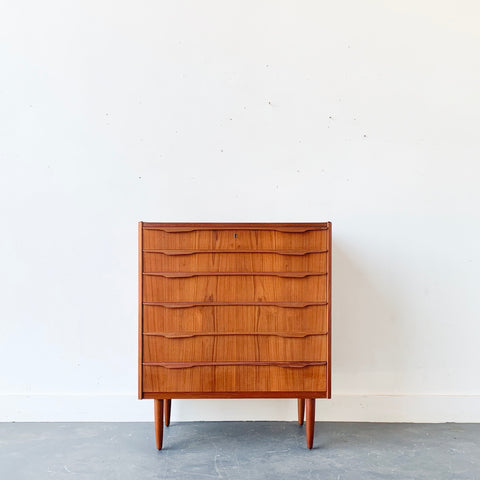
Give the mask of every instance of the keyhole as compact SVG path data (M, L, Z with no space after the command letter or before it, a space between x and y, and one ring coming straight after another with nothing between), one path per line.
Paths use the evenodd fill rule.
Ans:
M237 238L237 233L235 233L234 236L234 238Z

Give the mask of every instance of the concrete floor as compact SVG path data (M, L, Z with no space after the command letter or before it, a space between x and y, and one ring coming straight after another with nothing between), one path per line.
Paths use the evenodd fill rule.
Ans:
M198 480L210 478L252 480L285 479L360 480L379 479L480 480L480 424L424 424L316 423L316 435L313 450L306 450L304 428L293 422L195 422L191 423L174 423L165 431L164 450L156 451L154 443L153 423L0 423L0 479L11 480L75 479L102 480L193 479Z

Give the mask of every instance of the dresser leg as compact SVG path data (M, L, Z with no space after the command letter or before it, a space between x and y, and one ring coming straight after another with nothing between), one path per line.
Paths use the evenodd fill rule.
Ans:
M170 424L170 420L171 404L171 399L165 399L164 402L164 406L165 426L167 426L167 428Z
M154 403L155 425L155 430L156 446L158 450L162 450L163 438L163 399L154 399Z
M299 398L298 401L298 423L299 425L303 425L304 421L305 405L305 399L303 398Z
M306 433L307 447L312 450L313 444L314 435L315 417L315 399L306 399Z

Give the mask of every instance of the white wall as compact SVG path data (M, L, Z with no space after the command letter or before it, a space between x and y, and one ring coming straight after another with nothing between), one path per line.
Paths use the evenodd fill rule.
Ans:
M333 401L320 401L316 419L403 421L480 421L480 311L479 124L480 110L479 3L471 1L242 1L19 1L2 3L0 19L1 84L0 195L2 230L0 237L0 420L152 420L152 401L137 401L137 221L332 221L334 230ZM295 400L183 401L173 406L173 419L295 419Z

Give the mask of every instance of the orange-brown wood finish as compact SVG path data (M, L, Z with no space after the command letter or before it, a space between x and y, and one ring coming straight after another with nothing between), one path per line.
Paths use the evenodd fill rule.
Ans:
M302 426L306 407L307 447L313 446L315 398L331 398L331 223L147 223L139 222L139 398L153 398L155 402L155 425L157 448L162 446L164 416L165 426L170 423L171 398L298 398L298 421Z
M154 399L154 414L155 432L156 446L158 450L161 450L163 445L163 417L164 399Z
M305 409L305 399L303 398L299 398L298 401L298 421L299 425L303 425L304 421Z
M139 254L138 258L139 264L138 268L139 268L138 278L139 286L138 309L139 319L138 333L139 337L138 341L139 369L138 395L139 399L143 399L143 373L142 369L143 357L143 331L144 333L143 324L143 276L143 259L144 257L142 253L143 237L143 222L139 222L138 227Z
M315 398L306 399L306 437L307 447L312 450L314 437L315 417Z
M328 334L308 334L297 337L286 332L271 332L263 334L253 333L224 333L206 332L204 333L194 333L187 337L181 337L181 333L168 333L155 335L149 334L144 335L143 346L144 363L171 362L200 362L207 361L216 362L229 360L234 361L327 361Z
M167 426L167 428L170 424L171 404L171 399L164 399L164 408L165 422L165 426Z

